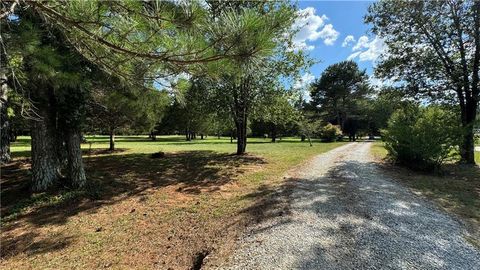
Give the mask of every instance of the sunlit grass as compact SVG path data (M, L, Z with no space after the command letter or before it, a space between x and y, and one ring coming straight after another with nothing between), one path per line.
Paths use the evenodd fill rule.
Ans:
M312 147L298 138L284 138L276 143L271 143L269 139L248 138L247 155L240 157L235 156L236 144L228 138L209 137L205 139L188 142L181 136L159 136L155 142L144 136L117 136L116 141L117 152L108 152L109 138L105 136L87 136L88 143L82 144L88 181L87 187L81 190L63 189L34 194L28 194L29 173L30 138L21 136L12 146L14 162L7 178L2 177L2 244L12 255L2 261L2 266L6 269L87 268L92 269L103 268L107 263L114 268L151 268L161 254L167 254L165 265L184 265L186 260L207 246L233 243L236 232L244 228L242 224L259 213L251 208L271 195L286 181L283 177L287 171L314 156L344 144L343 142L325 143L314 141ZM152 159L149 154L158 151L166 152L165 158ZM33 246L26 239L24 235L34 235L37 244ZM28 256L29 252L36 252L36 256Z
M374 143L371 148L371 154L377 159L381 159L379 160L386 158L386 157L388 153L384 146L384 143L380 141L378 141Z
M253 190L261 185L281 182L281 177L287 170L316 155L330 150L343 144L345 142L323 143L314 139L312 147L308 142L301 142L299 138L283 138L272 144L269 139L259 138L248 138L247 155L261 157L265 162L260 170L256 169L238 176L237 182L247 190ZM232 144L229 138L210 137L191 141L186 141L183 136L160 136L154 141L145 136L117 136L115 140L115 146L118 152L101 151L101 156L106 157L118 158L118 163L128 157L162 151L168 153L178 153L192 151L209 151L232 154L236 151L235 140ZM98 156L98 149L109 149L109 136L87 136L87 143L81 144L84 152L84 157L87 161ZM12 155L16 159L30 157L30 137L21 136L11 146ZM20 202L16 210L31 209L31 205L42 205L46 202L59 201L47 199L42 196L37 196L38 200L31 198ZM90 173L93 178L102 171ZM70 190L61 196L69 196ZM217 209L217 213L224 211ZM228 208L226 204L223 208ZM14 216L17 214L15 210Z

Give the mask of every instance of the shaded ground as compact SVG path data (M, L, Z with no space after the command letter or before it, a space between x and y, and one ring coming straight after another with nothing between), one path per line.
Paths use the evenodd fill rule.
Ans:
M22 140L12 148L17 157L14 162L1 168L2 201L1 206L2 224L1 241L2 245L0 268L5 269L96 269L100 268L125 269L189 269L195 265L216 265L227 257L234 243L247 224L254 222L263 215L262 198L257 193L270 198L280 177L286 170L310 157L337 147L342 143L316 144L312 147L295 141L272 144L258 140L249 147L251 154L239 157L230 154L236 147L227 140L208 140L184 144L181 138L166 137L154 142L141 137L117 139L119 151L111 153L96 147L108 148L108 139L102 138L91 151L84 145L86 169L89 181L88 187L80 191L62 188L58 191L33 194L29 193L29 182L28 140ZM165 151L167 156L157 159L150 159L150 152ZM254 202L259 202L252 207L248 207Z
M480 167L451 163L444 164L439 172L434 172L430 173L415 171L404 167L392 165L386 158L387 152L382 143L377 142L372 147L372 152L380 166L381 172L387 174L400 183L407 186L416 194L429 199L433 201L444 210L458 218L465 226L469 233L468 240L480 249ZM476 159L480 158L480 153L476 152Z
M370 143L353 143L333 150L318 157L291 175L291 187L284 197L280 211L275 207L270 209L270 218L261 221L250 230L242 240L239 249L228 264L224 265L220 269L480 269L480 253L465 238L465 230L459 222L430 203L412 193L406 188L396 183L391 175L384 173L369 155Z
M198 251L216 249L217 241L231 233L235 234L238 230L229 226L239 226L238 217L216 219L215 216L226 210L217 205L221 201L215 201L205 197L219 195L221 190L226 190L221 196L228 196L228 189L234 190L234 180L247 171L257 170L264 163L263 159L253 156L244 156L240 157L208 151L196 151L170 154L160 159L152 159L146 154L134 154L118 156L106 156L87 158L86 165L91 187L79 192L64 190L54 193L44 193L36 197L28 192L28 164L20 160L2 169L2 218L7 221L13 220L2 225L2 263L11 258L15 259L4 266L14 269L33 267L21 259L33 259L37 256L53 256L51 264L60 266L64 257L56 252L73 247L90 246L83 254L82 249L65 254L70 262L75 256L80 257L96 256L96 259L87 264L82 260L80 265L69 262L68 267L80 267L95 268L113 265L127 267L151 266L156 264L181 269L186 269L191 266ZM125 256L111 256L120 252ZM75 217L73 224L71 217Z

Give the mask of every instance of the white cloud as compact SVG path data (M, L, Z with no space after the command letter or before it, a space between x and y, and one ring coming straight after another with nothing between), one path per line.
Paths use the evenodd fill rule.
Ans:
M304 99L308 101L310 98L309 85L313 82L315 78L313 74L306 72L308 73L303 74L300 79L295 82L293 88L299 90Z
M351 60L359 56L360 53L363 53L360 51L356 52L355 52L351 54L347 57L347 60Z
M307 88L308 85L313 82L315 78L313 74L306 72L308 73L303 74L299 80L295 82L294 87L296 89L302 89Z
M368 81L370 86L371 86L378 89L383 88L381 87L394 86L395 84L395 80L393 79L387 79L383 78L383 79L375 77L374 75L370 75ZM372 94L375 96L376 94L377 93Z
M368 45L369 39L368 37L364 35L359 38L357 43L352 49L352 51L361 50L359 49L366 48Z
M334 29L332 24L327 24L319 33L320 38L322 38L324 42L324 44L330 46L334 44L339 35L339 32Z
M356 41L353 35L349 35L343 40L345 41L343 41L341 46L344 47L350 46L352 44Z
M308 7L298 11L299 16L293 25L293 29L298 31L293 39L294 49L314 50L315 46L306 43L309 41L315 41L319 38L323 40L326 45L332 45L338 37L339 32L334 29L332 24L325 25L325 21L329 18L324 14L320 16L316 15L316 10L312 7Z
M359 38L357 43L352 49L353 53L346 59L350 60L354 59L358 57L359 61L376 61L382 53L386 50L386 46L382 39L377 37L370 41L367 36L363 36Z

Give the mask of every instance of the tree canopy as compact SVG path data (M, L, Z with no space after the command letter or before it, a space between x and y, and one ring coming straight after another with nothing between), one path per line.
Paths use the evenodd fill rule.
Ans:
M377 65L376 70L377 76L391 79L414 96L427 98L432 102L447 102L457 105L462 125L465 130L464 141L461 148L462 161L474 164L474 152L473 129L479 99L480 57L480 2L472 0L465 1L380 1L371 5L365 21L372 24L372 31L383 39L388 49Z
M313 82L311 86L311 90L312 104L318 108L324 113L327 120L332 121L337 125L341 126L342 130L348 129L354 119L358 113L358 102L366 97L371 90L368 84L368 77L365 71L361 71L356 63L352 61L344 61L329 66L322 74L320 78Z

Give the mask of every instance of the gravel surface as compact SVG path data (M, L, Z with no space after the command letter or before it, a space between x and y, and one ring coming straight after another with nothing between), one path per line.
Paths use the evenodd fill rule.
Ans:
M396 183L377 168L371 157L369 150L371 143L352 143L318 156L289 175L294 179L293 190L289 196L290 214L268 219L254 226L240 241L240 246L227 265L219 269L463 269L480 269L480 253L462 237L463 228L458 222L428 202L413 194L406 188Z

